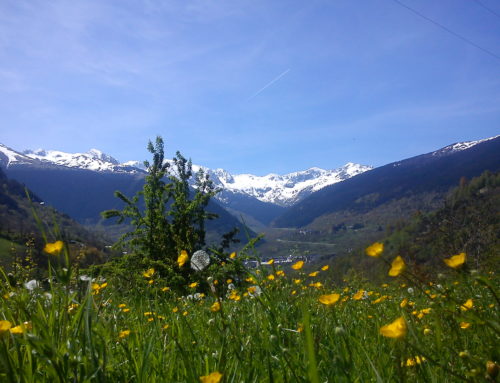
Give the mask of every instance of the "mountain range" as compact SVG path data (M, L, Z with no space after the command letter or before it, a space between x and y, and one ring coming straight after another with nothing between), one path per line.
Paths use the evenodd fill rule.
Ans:
M324 253L327 247L330 254L348 251L350 242L374 239L383 228L420 210L429 211L440 207L448 191L459 183L462 177L472 178L487 170L495 172L500 171L500 135L483 140L456 143L432 152L375 168L350 162L338 169L328 170L313 168L284 175L272 174L261 176L249 174L232 174L222 169L211 169L193 164L193 170L203 169L221 191L208 208L222 218L208 223L207 228L221 234L238 225L243 233L242 221L255 231L266 232L267 252L283 251L286 255L295 250ZM17 151L0 144L0 165L9 177L25 184L44 201L86 225L100 225L100 211L121 208L121 202L113 196L116 189L130 197L142 188L146 172L136 160L122 163L95 148L86 153L71 154L59 151L37 150Z
M243 217L257 225L267 225L288 207L326 186L339 182L372 169L370 166L355 164L350 162L338 169L328 170L313 168L303 171L299 171L283 175L271 174L260 176L249 174L232 174L223 169L211 169L197 165L193 165L194 172L202 169L209 174L216 187L222 191L215 197L219 203L238 217ZM29 183L28 178L21 176L31 169L87 170L102 174L98 178L111 178L115 180L125 180L130 178L132 186L147 173L138 161L130 161L120 164L115 158L96 149L92 149L85 153L69 153L53 150L26 150L22 152L16 151L0 143L0 165L7 169L15 177L20 177L21 181Z

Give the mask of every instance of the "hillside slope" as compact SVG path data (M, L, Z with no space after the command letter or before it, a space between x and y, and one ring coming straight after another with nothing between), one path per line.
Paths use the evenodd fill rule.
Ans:
M436 193L443 195L453 186L457 185L462 177L471 178L480 175L484 170L496 171L500 170L500 136L458 151L449 149L452 145L437 151L386 165L361 174L339 183L327 187L313 194L290 208L273 222L274 227L302 227L307 225L322 216L333 213L344 212L366 213L384 204L398 200L411 198L430 193Z

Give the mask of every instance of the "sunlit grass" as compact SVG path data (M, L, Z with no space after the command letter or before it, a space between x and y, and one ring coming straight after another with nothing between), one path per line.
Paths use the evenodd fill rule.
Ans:
M304 272L300 263L295 264L295 270L282 270L274 265L258 270L250 270L241 282L208 280L208 290L202 291L199 284L191 283L189 295L178 295L158 277L153 269L133 270L142 282L127 292L119 288L113 279L95 275L93 280L81 275L72 275L65 279L62 265L49 282L27 284L23 281L15 286L2 285L0 305L0 380L12 382L29 381L65 381L214 382L222 381L245 382L344 382L397 381L444 382L493 380L497 373L499 335L498 310L498 278L493 271L479 272L448 268L435 280L421 280L397 263L386 260L389 269L396 267L399 271L389 284L376 285L356 280L345 280L342 285L332 285L320 279L323 265L318 266L318 273ZM377 256L382 252L377 244Z

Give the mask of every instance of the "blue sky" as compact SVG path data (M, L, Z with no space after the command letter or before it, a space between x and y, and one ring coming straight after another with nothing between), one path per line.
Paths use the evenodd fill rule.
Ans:
M433 150L454 142L488 137L500 134L500 3L495 0L399 0L405 4L494 55L482 50L423 19L394 0L310 0L306 1L232 0L161 1L153 0L63 0L2 0L0 10L0 142L17 150L43 148L79 153L95 147L123 161L147 159L146 142L159 134L165 139L168 158L178 150L198 164L226 169L234 173L285 173L315 166L331 169L350 161L377 166Z

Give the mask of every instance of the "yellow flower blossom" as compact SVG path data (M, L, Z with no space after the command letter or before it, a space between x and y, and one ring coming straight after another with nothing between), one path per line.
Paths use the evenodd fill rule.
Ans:
M284 276L285 274L283 270L278 270L277 272L276 270L276 275L279 276Z
M303 281L300 279L295 279L293 280L295 284L299 284Z
M466 253L464 252L459 254L443 260L446 264L448 266L455 269L461 267L466 261Z
M404 317L400 317L391 323L380 328L380 334L386 337L400 339L405 337L407 332L407 325L406 321Z
M143 275L144 277L149 279L150 278L154 275L155 271L155 269L154 268L150 268L144 272Z
M180 256L179 254L177 262L179 267L182 267L187 262L189 258L188 253L184 250L182 250Z
M361 300L363 298L365 291L363 290L359 290L353 295L352 299L355 300Z
M68 313L73 313L79 306L79 304L75 303L68 305Z
M131 332L130 330L124 330L119 332L119 338L121 339L125 338L129 336Z
M273 260L275 259L271 259L269 260L263 264L269 265L273 265L275 261Z
M216 312L220 311L221 307L221 305L219 301L214 302L211 306L210 309L212 312Z
M59 255L64 245L62 241L57 241L53 243L47 243L44 248L43 250L48 253L55 256Z
M229 298L230 299L235 301L239 301L241 298L241 297L236 290L232 290L230 295Z
M172 310L173 313L177 313L179 309L177 308L179 307L174 307Z
M192 288L196 288L198 286L198 282L194 282L188 285L190 286L187 287Z
M308 275L311 277L316 277L317 276L319 272L317 271L313 272L312 272Z
M224 375L217 371L215 371L206 376L202 376L199 378L201 383L219 383Z
M391 265L391 269L389 271L388 275L394 277L399 275L405 270L406 266L404 260L399 256L397 256L393 261Z
M235 259L237 255L237 253L236 252L232 252L229 257L231 259Z
M461 329L466 329L470 327L471 325L470 323L466 322L461 322L459 325Z
M273 274L271 274L267 276L267 279L272 281L273 279L274 281L275 277Z
M325 305L332 305L336 303L340 298L340 294L334 293L333 294L323 295L320 296L318 300L319 300L319 302Z
M376 242L371 245L372 246L367 247L365 251L368 256L375 257L379 257L382 253L384 249L384 247L383 243L377 242Z
M185 316L189 315L188 314L188 311L184 311L182 315Z
M327 271L329 269L329 265L326 265L322 267L321 270L323 271Z
M424 335L428 335L432 333L432 330L428 328L425 328L423 331Z
M126 304L122 303L123 304L119 304L118 307L119 308L125 308L126 306Z
M304 265L304 261L300 261L296 262L294 265L290 266L293 268L292 269L296 270L300 270L303 266Z
M122 309L122 312L126 313L130 311L130 308L126 308Z
M402 308L406 307L408 303L408 299L406 298L405 298L401 301L400 306Z
M1 334L8 331L12 327L12 323L6 320L1 320L0 323L0 334Z
M313 283L309 284L309 286L314 287L318 289L322 287L324 285L320 282L315 282L317 283Z
M466 311L472 308L473 306L473 301L472 299L468 299L467 301L460 306L460 308L462 311Z
M170 288L168 287L164 287L160 290L163 292L166 292L170 290Z

